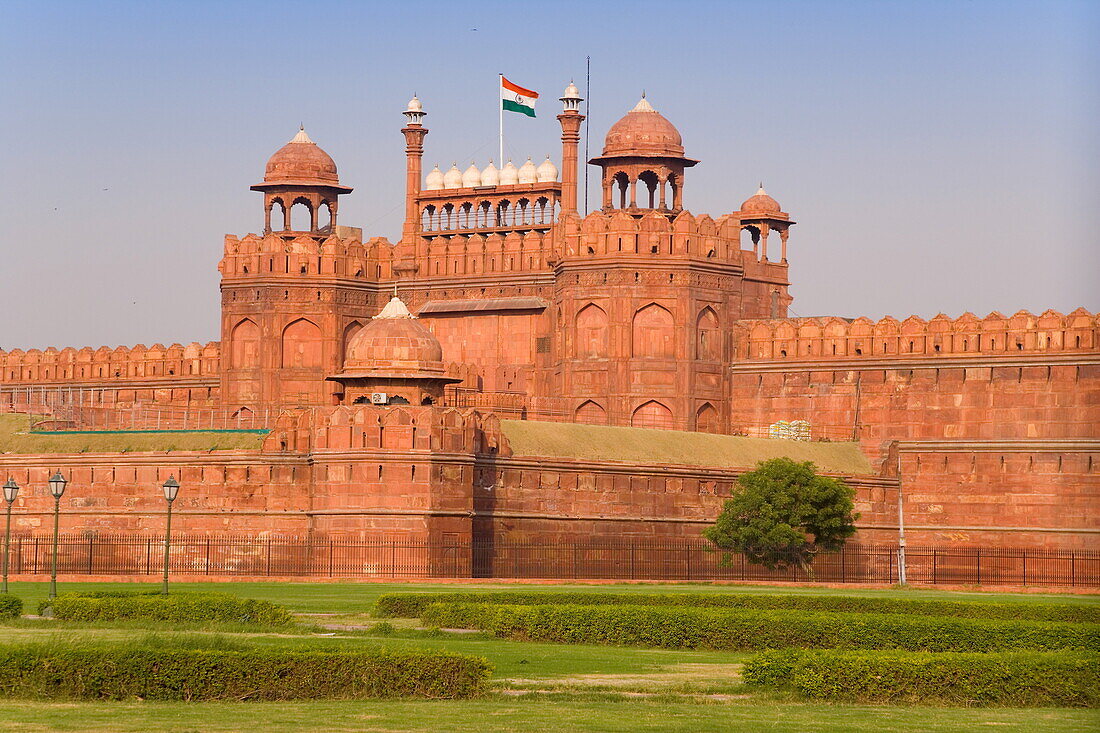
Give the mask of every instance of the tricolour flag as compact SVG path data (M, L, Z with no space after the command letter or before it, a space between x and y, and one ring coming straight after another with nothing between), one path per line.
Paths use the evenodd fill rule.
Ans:
M503 110L517 112L535 118L534 106L539 96L538 93L515 84L511 82L501 75L500 78L501 86L500 90L502 107Z

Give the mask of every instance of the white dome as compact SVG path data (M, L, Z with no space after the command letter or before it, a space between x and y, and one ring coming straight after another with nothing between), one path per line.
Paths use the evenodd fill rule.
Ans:
M546 160L537 167L537 182L553 182L557 181L558 175L558 170L551 160L548 155Z
M500 182L500 172L490 159L489 163L481 173L481 186L497 186Z
M572 81L570 83L564 91L561 100L581 100L579 90Z
M406 112L422 112L423 108L422 104L418 97L414 95L409 102L407 107Z
M513 185L517 184L519 180L518 175L518 171L510 159L508 162L500 172L499 181L499 185Z
M535 183L537 180L537 170L529 157L528 159L518 171L518 180L520 184L526 184Z
M424 188L426 190L439 190L444 188L444 176L438 166L435 166L429 173L426 178Z
M478 187L482 185L481 172L472 161L470 166L462 173L462 187L469 188Z
M446 173L443 178L444 188L449 189L454 189L461 188L463 184L463 178L462 174L457 168L454 162L451 167Z

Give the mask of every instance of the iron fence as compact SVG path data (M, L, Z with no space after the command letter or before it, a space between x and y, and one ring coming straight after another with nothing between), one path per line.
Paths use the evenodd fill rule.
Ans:
M487 539L464 543L312 536L179 535L172 538L169 570L175 574L221 576L327 578L463 578L653 580L699 581L724 580L890 584L898 582L898 547L893 545L847 545L842 551L818 554L808 572L798 567L771 569L750 563L742 555L719 552L705 542L510 542ZM911 547L906 548L906 568L908 581L927 584L1100 586L1100 552L978 547ZM85 534L60 537L58 571L64 575L156 576L163 572L163 537L136 534L124 535ZM11 544L10 570L13 574L42 575L49 574L53 539L47 535L14 535Z

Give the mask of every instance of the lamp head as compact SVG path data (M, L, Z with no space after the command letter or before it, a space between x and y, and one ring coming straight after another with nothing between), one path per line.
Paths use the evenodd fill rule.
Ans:
M18 492L20 487L18 485L12 478L9 478L3 486L3 493L5 501L9 504L13 503L17 497Z
M164 483L162 487L164 494L166 500L170 503L174 501L178 493L180 486L179 482L172 475Z
M57 471L48 481L51 494L55 499L60 499L63 495L68 481L61 475L60 471Z

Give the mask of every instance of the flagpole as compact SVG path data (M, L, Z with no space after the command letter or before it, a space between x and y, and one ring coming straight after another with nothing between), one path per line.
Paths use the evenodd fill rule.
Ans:
M589 103L586 107L584 157L585 163L581 166L584 172L585 177L584 188L584 212L586 217L589 212L589 178L587 166L587 162L589 159L589 120L591 116L590 68L590 55L586 57L586 87L585 94Z
M498 166L503 169L504 163L504 146L503 123L503 106L501 94L501 90L503 87L503 74L498 74L497 102L499 122L499 147L500 157L498 161Z

